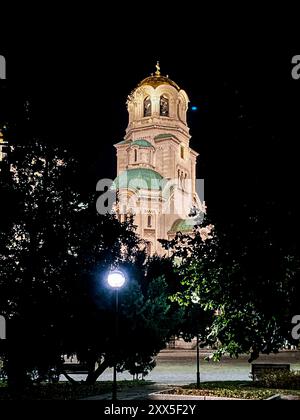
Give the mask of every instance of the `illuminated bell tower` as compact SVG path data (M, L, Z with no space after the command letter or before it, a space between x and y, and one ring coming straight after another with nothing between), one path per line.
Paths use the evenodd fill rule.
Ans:
M118 199L116 210L121 222L129 212L135 215L134 221L137 226L137 233L147 242L149 252L161 254L165 253L157 239L170 239L178 230L178 226L184 232L191 232L194 224L188 217L189 210L193 206L199 207L201 203L196 192L195 180L196 176L196 161L198 153L191 149L189 145L190 139L189 128L187 124L187 113L189 100L186 92L167 76L161 74L159 63L157 63L155 73L141 81L128 97L127 104L129 120L124 140L115 145L117 152L117 177L114 183L115 187L118 191ZM190 208L184 210L176 208L173 203L179 199L186 202L189 194L191 198ZM165 195L164 187L167 182L172 186Z

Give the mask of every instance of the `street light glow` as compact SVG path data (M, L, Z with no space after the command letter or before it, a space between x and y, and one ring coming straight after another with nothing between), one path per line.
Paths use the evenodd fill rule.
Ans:
M200 302L200 298L195 291L194 293L193 291L191 298L192 303L197 304Z
M125 280L126 280L124 275L121 271L113 270L115 271L110 271L107 277L107 281L110 287L117 289L121 288L125 284Z

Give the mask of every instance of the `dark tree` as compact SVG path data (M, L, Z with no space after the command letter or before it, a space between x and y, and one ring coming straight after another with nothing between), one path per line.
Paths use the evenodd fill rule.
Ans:
M117 355L119 370L132 369L133 363L144 375L148 368L153 367L153 357L163 348L174 329L179 316L170 305L169 295L162 271L151 274L147 273L147 257L143 249L143 243L136 237L132 220L121 224L113 215L98 215L95 207L96 197L86 194L80 187L76 162L66 150L56 149L35 140L27 145L20 145L12 150L9 157L10 166L1 178L1 195L7 198L1 209L2 215L0 254L1 268L0 272L1 310L9 321L9 348L7 370L12 385L24 386L29 379L57 378L63 370L63 355L75 355L89 369L88 382L93 383L107 367L112 366L115 348L114 337L114 306L111 291L106 287L105 278L108 270L114 267L121 267L128 275L128 284L120 294L120 348Z
M243 207L240 214L241 224L235 223L216 231L213 238L203 241L200 227L196 228L194 237L178 234L173 241L165 246L171 246L174 252L172 258L177 264L176 270L181 280L182 290L173 295L181 304L190 305L194 295L198 298L200 307L205 311L216 311L213 321L206 331L206 341L218 343L219 349L215 356L220 357L225 351L235 357L243 353L250 353L250 361L254 360L262 353L276 352L287 342L292 344L291 329L291 320L295 313L299 299L299 259L290 243L281 243L282 233L272 227L270 214L257 213L249 216L249 208Z

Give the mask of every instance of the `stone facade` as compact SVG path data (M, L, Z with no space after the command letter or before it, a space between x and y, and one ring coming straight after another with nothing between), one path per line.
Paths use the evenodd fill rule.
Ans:
M187 113L189 100L186 92L167 76L162 77L158 63L156 73L144 79L132 92L128 97L127 106L129 117L129 121L124 140L115 145L117 153L117 177L114 183L117 193L117 201L115 210L121 221L129 214L134 214L134 220L137 227L137 233L146 240L149 253L163 255L164 251L157 239L170 239L179 229L188 232L192 231L194 221L188 216L192 207L200 208L201 204L196 191L196 161L198 153L191 149L189 145L190 139L189 128L187 124Z

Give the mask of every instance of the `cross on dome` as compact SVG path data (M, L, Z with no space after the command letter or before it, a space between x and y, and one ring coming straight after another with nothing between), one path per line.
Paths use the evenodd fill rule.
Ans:
M159 61L157 61L156 68L156 73L155 71L156 76L160 76L161 72L160 74L160 66Z

